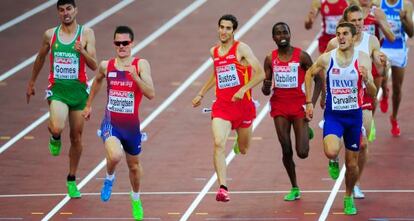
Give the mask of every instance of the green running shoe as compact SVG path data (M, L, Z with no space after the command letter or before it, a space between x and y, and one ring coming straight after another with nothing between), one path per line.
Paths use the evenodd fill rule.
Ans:
M131 194L131 198L132 214L134 219L137 220L143 220L144 216L144 213L141 201L141 199L137 200L133 200L132 196L132 192Z
M236 155L240 154L240 151L237 139L234 141L233 148L233 150Z
M51 137L49 141L49 150L51 155L54 156L58 156L60 154L61 146L61 141L60 139L56 140Z
M329 174L332 179L335 180L339 177L339 163L337 161L333 160L329 160L329 164L328 169Z
M77 187L76 182L77 181L67 181L66 185L67 185L68 194L70 198L80 198L81 196L81 194Z
M345 196L344 199L344 211L345 215L355 215L357 214L357 210L355 206L354 201L352 196Z
M314 132L312 128L310 127L308 127L309 139L310 140L312 140L314 137Z
M376 138L376 129L374 120L373 119L371 125L370 134L368 136L368 140L369 142L373 142Z
M300 199L300 189L298 187L295 187L291 188L290 192L284 196L284 200L287 201L292 201Z

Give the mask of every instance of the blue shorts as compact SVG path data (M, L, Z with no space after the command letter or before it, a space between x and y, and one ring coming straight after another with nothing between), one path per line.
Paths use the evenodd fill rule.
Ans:
M339 137L343 137L345 146L348 150L355 151L359 151L361 141L362 127L362 110L353 110L355 111L341 113L329 111L325 111L324 116L323 137L325 137L328 135L335 135Z
M100 136L103 140L104 143L109 137L113 136L120 140L120 141L125 152L126 152L131 155L138 155L141 151L141 134L139 126L133 129L130 128L126 129L118 127L114 127L110 122L104 120L101 125L101 132Z

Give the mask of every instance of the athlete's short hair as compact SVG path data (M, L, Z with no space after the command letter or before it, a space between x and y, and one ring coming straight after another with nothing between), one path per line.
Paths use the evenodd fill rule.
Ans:
M344 21L348 21L348 17L349 13L356 12L361 12L362 14L362 10L358 5L352 4L346 8L343 13L343 17Z
M352 36L355 36L357 32L355 25L351 24L353 23L347 22L342 22L338 24L336 28L337 31L339 29L337 28L344 27L348 27L350 29Z
M127 26L117 26L114 33L114 38L115 40L115 35L118 34L129 34L131 41L135 40L134 39L134 34L131 28Z
M277 22L277 23L273 25L272 30L272 36L274 36L276 31L275 30L276 27L280 25L282 25L286 26L289 32L290 33L291 33L290 28L288 24L284 22Z
M221 17L220 18L218 22L218 25L219 27L222 20L231 21L233 25L233 30L236 30L238 26L238 22L236 17L234 15L228 14L226 14Z
M59 6L67 4L71 4L73 7L77 7L76 6L75 0L58 0L56 5L58 9L59 7Z

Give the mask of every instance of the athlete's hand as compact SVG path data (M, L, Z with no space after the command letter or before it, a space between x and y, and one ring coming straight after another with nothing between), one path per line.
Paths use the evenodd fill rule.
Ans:
M314 22L314 20L316 16L316 12L313 10L311 10L308 14L305 20L305 29L309 30L310 29L311 29Z
M30 101L30 97L33 95L34 97L35 93L35 89L33 83L29 83L28 88L27 86L26 97L27 105Z
M271 89L270 91L272 84L272 80L265 79L263 82L262 91L263 94L267 96L268 95L270 95Z
M400 15L400 20L403 21L405 20L407 15L407 11L405 10L400 10L399 17Z
M366 67L364 66L359 66L358 68L361 74L363 81L366 82L368 81L368 71Z
M199 94L194 98L193 98L192 102L192 106L195 107L199 106L201 103L201 101L203 97L203 96Z
M83 54L86 52L85 48L81 41L76 41L74 47L75 50L80 53Z
M320 105L321 109L325 109L326 103L326 98L321 96L320 101Z
M136 81L140 80L139 79L139 78L136 67L133 65L127 64L129 65L125 65L124 67L124 71L128 71L132 78Z
M242 88L244 87L241 88L233 95L232 100L234 102L242 100L244 96L245 92L246 91Z
M86 106L83 110L81 114L86 120L89 120L90 118L91 113L92 109L90 106Z
M306 103L306 119L307 121L311 121L313 117L313 105L312 103L308 103L307 105Z

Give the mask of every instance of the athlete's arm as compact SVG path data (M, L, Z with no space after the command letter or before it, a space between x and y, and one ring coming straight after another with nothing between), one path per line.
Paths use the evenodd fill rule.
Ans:
M372 61L377 69L378 72L381 73L383 72L385 67L386 67L387 59L386 55L382 52L380 50L380 44L378 40L375 36L370 35L369 43L369 47L370 47Z
M239 89L233 96L232 101L234 101L241 100L244 96L246 92L261 82L265 79L265 76L264 71L260 64L260 63L248 45L242 42L241 41L237 50L237 54L239 54L241 60L244 59L246 60L248 64L250 64L253 70L252 72L252 76L249 82Z
M305 29L309 30L310 29L312 28L314 21L316 18L320 10L321 4L320 0L312 0L311 8L309 12L308 13L307 17L305 19Z
M155 91L151 75L151 71L149 62L148 61L144 59L140 59L138 63L138 66L140 71L139 76L136 70L135 66L129 66L125 67L131 74L133 78L138 85L142 92L144 96L151 100L152 99L153 99L155 95Z
M53 28L46 31L43 36L42 43L34 63L31 77L28 83L26 94L26 100L28 104L30 101L30 97L35 94L35 87L34 89L35 82L44 64L45 58L48 53L50 49L50 41L54 31L54 29Z
M395 41L395 36L391 29L391 28L387 20L386 16L384 12L381 8L375 8L374 13L374 15L380 29L384 35L386 39L390 41L391 42Z
M204 96L215 84L215 75L213 70L209 78L204 84L201 89L193 99L192 102L193 107L196 107L200 105L201 103L201 101ZM214 59L214 48L213 46L210 50L210 54L212 59Z
M263 82L262 89L262 93L267 96L270 95L272 83L272 54L268 55L267 55L264 61L264 66L265 78Z
M99 69L93 81L88 99L86 103L86 105L82 113L82 115L85 119L89 120L90 116L92 110L91 106L93 101L95 97L98 93L101 88L104 78L105 80L107 69L108 63L109 62L104 60L104 61L101 62L99 66Z
M306 119L311 120L313 116L313 106L311 94L312 94L312 82L315 76L317 75L321 75L320 78L324 80L324 70L327 65L330 53L325 53L318 57L318 58L314 64L306 71L305 80L305 85L306 105Z
M338 42L337 37L335 37L331 39L328 43L327 47L325 51L325 53L330 51L338 47Z
M86 45L82 45L84 44L78 40L75 44L75 50L76 50L84 56L87 66L94 71L98 68L97 60L96 57L95 40L95 36L93 30L89 28L85 27L83 31L83 35L86 40Z
M322 80L319 75L316 75L314 78L314 82L315 84L313 93L312 98L312 104L315 106L322 89ZM301 51L300 58L300 65L303 70L307 71L313 64L312 58L310 56L307 52L303 51Z
M400 12L400 16L403 27L405 31L410 38L413 37L414 27L412 18L413 14L413 5L410 1L404 0L403 5L404 10L401 10Z
M366 53L362 52L359 52L359 59L358 57L359 68L358 66L360 73L361 71L362 78L365 85L366 86L368 95L375 99L375 97L377 93L377 89L374 83L373 77L372 74L372 68L371 64L372 64L370 57Z

